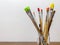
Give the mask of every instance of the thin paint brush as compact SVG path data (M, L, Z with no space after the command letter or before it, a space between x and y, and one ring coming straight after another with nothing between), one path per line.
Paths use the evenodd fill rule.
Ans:
M46 38L47 40L46 35L48 31L48 20L49 12L49 8L46 8L46 13L47 11L46 16L46 18L44 26L44 35L46 41Z
M43 10L41 8L41 21L42 31L43 29Z
M50 5L50 15L49 22L49 26L48 30L49 30L53 19L55 13L54 8L54 3L53 3L51 4Z
M43 11L44 10L40 9L40 16L41 22L40 20L41 23L41 27L43 23L42 24L43 20Z
M39 16L39 26L41 33L42 31L42 26L41 15L41 9L39 8L37 8Z
M39 29L36 22L35 21L30 9L30 7L27 7L24 9L29 17L36 28L39 33L42 34L39 30Z
M44 24L45 28L44 26L44 32L45 34L48 30L48 22L49 12L49 8L50 7L46 8L46 13L47 11L46 15L45 26Z
M46 9L46 13L47 11L46 16L46 22L48 22L49 11L49 7L47 8Z
M46 18L44 28L44 35L45 39L47 39L46 36L48 32L48 23L49 11L49 7L47 8L46 9L47 14L46 12Z

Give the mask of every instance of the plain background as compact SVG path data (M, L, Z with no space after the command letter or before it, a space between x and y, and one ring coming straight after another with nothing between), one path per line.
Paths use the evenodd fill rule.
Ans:
M56 13L54 17L52 25L50 31L50 41L55 42L60 42L60 7L59 3L60 5L60 0L0 0L0 42L32 42L37 41L38 35L38 34L35 28L30 19L25 12L24 9L26 6L30 6L31 8L32 13L33 11L37 12L37 8L39 7L43 9L44 13L44 17L45 15L45 11L46 7L48 7L50 3L54 2L55 3L55 7ZM37 13L36 12L36 14L37 14Z

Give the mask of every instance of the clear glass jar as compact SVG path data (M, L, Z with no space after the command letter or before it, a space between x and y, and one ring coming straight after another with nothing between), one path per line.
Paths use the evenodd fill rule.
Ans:
M39 38L38 45L49 45L50 43L50 35L49 34L46 36L45 37L39 34ZM46 37L48 39L43 39Z

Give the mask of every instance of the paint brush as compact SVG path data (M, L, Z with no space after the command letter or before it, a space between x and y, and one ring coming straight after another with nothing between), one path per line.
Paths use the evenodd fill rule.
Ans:
M47 8L46 9L46 13L47 11L46 16L46 22L48 22L49 11L49 7Z
M46 8L46 18L44 26L44 36L45 40L47 40L46 36L47 38L48 28L48 20L49 12L49 8L50 7Z
M47 14L46 12L46 18L44 28L44 34L45 36L48 31L48 23L49 11L49 7L47 8L46 9Z
M41 9L39 8L37 8L39 16L39 28L42 33L42 25L41 14Z
M29 5L28 7L27 7L24 9L27 14L31 20L37 30L40 34L42 34L39 30L39 29L36 22L35 21L30 9Z
M55 12L54 7L54 3L50 4L50 15L49 22L49 26L48 30L50 30L50 27L54 16Z

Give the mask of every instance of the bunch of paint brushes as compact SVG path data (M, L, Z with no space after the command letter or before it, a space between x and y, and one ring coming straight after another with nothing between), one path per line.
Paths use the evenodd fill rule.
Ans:
M50 27L52 23L55 12L54 7L54 3L50 4L51 5L47 8L46 9L46 18L45 23L43 28L43 10L39 8L37 8L38 13L39 15L38 14L39 18L39 26L38 26L36 21L35 20L35 16L34 18L35 13L34 11L32 15L32 13L29 6L24 9L31 20L37 30L38 34L40 35L39 38L39 45L50 45L48 43L48 39Z

